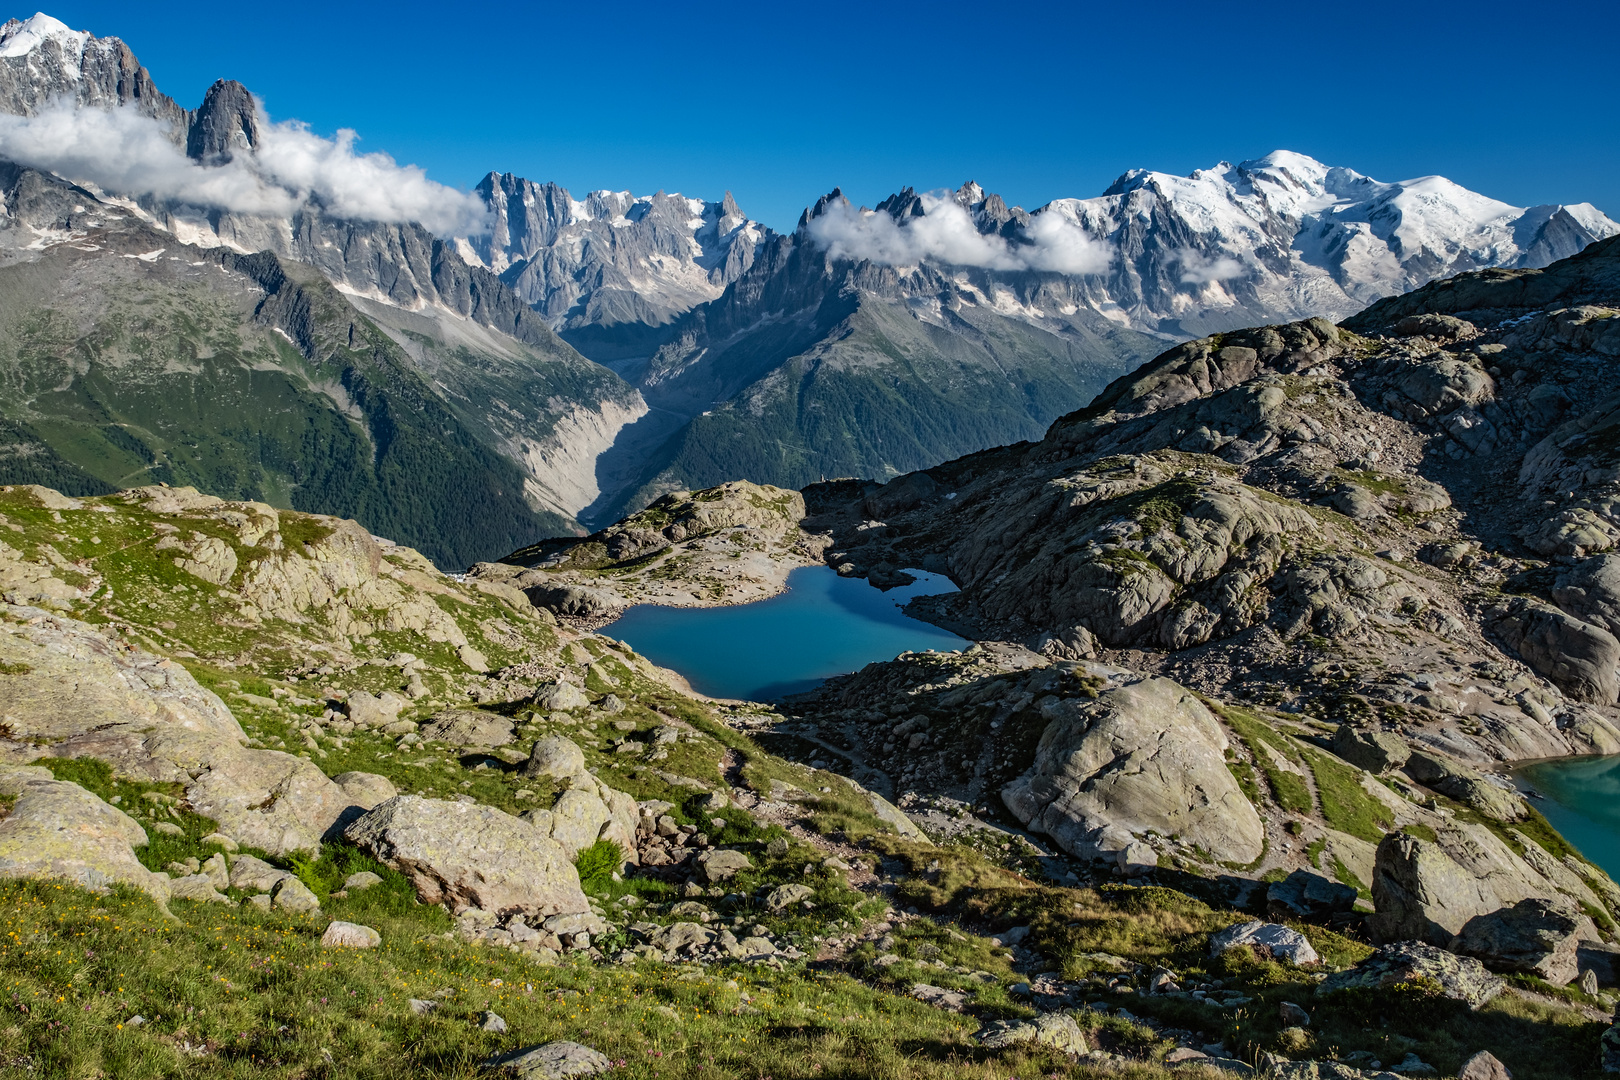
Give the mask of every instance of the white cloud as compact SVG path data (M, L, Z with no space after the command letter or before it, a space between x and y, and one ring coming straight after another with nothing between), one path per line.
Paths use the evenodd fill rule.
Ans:
M869 261L892 266L911 266L927 261L954 266L968 266L999 270L1045 270L1073 274L1101 273L1109 265L1109 252L1077 224L1051 212L1036 212L1024 234L1029 243L1010 243L1001 236L980 234L969 212L946 194L921 195L924 214L898 223L887 214L857 209L844 202L833 204L807 225L810 236L834 257Z
M0 157L124 196L150 196L194 206L250 214L287 215L303 203L315 202L337 217L394 223L417 222L440 236L473 235L487 230L487 209L478 195L437 184L415 165L400 166L384 153L356 154L354 131L340 130L336 139L323 139L298 122L262 123L256 152L239 154L223 166L202 166L188 158L170 138L160 122L129 109L76 109L63 102L33 117L0 115Z
M1181 282L1185 284L1210 284L1238 277L1245 273L1246 269L1240 261L1229 256L1220 256L1212 259L1190 249L1179 252L1179 260L1182 267Z

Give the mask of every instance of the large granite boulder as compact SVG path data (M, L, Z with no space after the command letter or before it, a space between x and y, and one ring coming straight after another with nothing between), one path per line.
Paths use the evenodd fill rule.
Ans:
M1047 834L1066 851L1081 857L1115 859L1149 833L1176 837L1200 847L1219 860L1248 864L1261 854L1264 832L1259 816L1238 787L1223 758L1228 742L1222 726L1191 692L1169 680L1155 677L1104 691L1096 700L1067 699L1048 703L1041 711L1048 722L1029 770L1002 790L1003 801L1030 830Z
M356 771L349 771L332 777L333 781L342 789L351 802L361 810L369 810L399 793L391 780L381 775Z
M1574 980L1580 972L1577 950L1579 942L1599 939L1593 922L1568 903L1533 897L1469 920L1449 946L1451 951L1476 958L1494 971L1530 973L1560 987Z
M1403 833L1390 833L1378 845L1371 888L1375 910L1365 925L1374 942L1417 940L1443 947L1449 945L1469 920L1532 897L1556 897L1560 891L1554 881L1542 876L1483 826L1464 824L1440 828L1433 842ZM1560 876L1573 890L1586 891L1566 870ZM1557 875L1561 864L1541 859L1548 871Z
M10 813L0 820L0 878L45 878L70 882L83 888L100 891L117 882L142 889L162 904L170 897L168 876L147 870L136 857L132 848L147 844L146 832L133 819L75 783L56 780L43 768L0 767L0 794L16 797Z
M423 903L443 903L457 913L473 906L487 912L547 916L588 911L589 907L568 854L559 844L533 826L492 807L399 795L368 812L344 829L344 838L409 878Z
M530 757L523 767L523 775L530 777L545 776L561 780L588 773L583 751L577 744L562 736L553 735L540 738L532 747Z
M1426 984L1436 987L1440 996L1464 1002L1474 1009L1480 1008L1501 992L1505 984L1501 978L1489 972L1479 961L1418 942L1405 941L1387 945L1350 969L1332 974L1317 986L1316 994L1323 996L1344 990L1389 988L1401 985Z

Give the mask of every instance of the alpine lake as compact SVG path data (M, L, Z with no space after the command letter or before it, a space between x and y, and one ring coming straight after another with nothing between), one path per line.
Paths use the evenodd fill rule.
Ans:
M785 592L756 603L712 608L688 608L637 604L599 632L622 640L655 663L681 673L695 690L710 697L770 701L812 689L829 677L856 671L868 663L889 660L906 651L958 651L971 643L953 634L907 615L900 609L915 597L957 591L945 576L908 569L915 582L881 591L862 579L841 577L828 566L806 566L790 571Z
M1620 755L1609 755L1543 760L1519 767L1514 774L1522 789L1526 786L1543 797L1532 803L1563 836L1585 856L1612 876L1620 877Z

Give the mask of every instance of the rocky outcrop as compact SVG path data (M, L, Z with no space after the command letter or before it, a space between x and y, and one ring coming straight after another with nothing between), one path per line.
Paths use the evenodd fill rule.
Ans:
M1216 859L1245 863L1260 856L1264 832L1259 818L1223 762L1227 739L1219 722L1188 690L1166 679L1154 678L1104 691L1093 703L1074 698L1052 703L1041 711L1047 722L1031 769L1002 790L1003 801L1031 830L1051 836L1064 850L1081 857L1119 859L1153 835L1178 838L1207 850Z
M144 891L163 904L170 896L169 877L145 869L132 850L147 843L147 834L137 822L77 784L54 779L47 769L0 766L0 794L16 797L9 814L0 819L0 878L46 878L64 881L101 893L113 884L131 885Z
M57 743L84 733L112 726L177 729L230 740L245 739L239 724L218 696L200 686L184 667L171 660L131 647L113 633L63 615L30 621L0 622L0 709L1 736L37 744Z
M409 878L423 903L443 904L455 912L470 908L506 915L516 912L542 917L590 910L575 870L563 847L534 826L488 806L397 795L345 827L344 838Z
M1375 773L1382 773L1403 766L1411 755L1410 747L1398 736L1371 728L1342 724L1335 732L1332 742L1332 749L1335 754L1359 768Z
M1451 951L1476 958L1494 971L1531 973L1555 985L1566 985L1579 975L1578 943L1598 940L1596 927L1568 901L1558 902L1534 897L1469 920L1449 946Z
M1493 611L1494 627L1505 642L1537 670L1552 680L1572 699L1614 705L1620 693L1620 640L1601 626L1585 622L1548 603L1532 598L1521 598Z
M155 656L93 626L61 615L20 623L0 622L0 688L0 718L13 738L29 740L28 756L91 757L108 762L118 774L145 781L185 785L185 802L196 812L215 819L232 840L274 853L314 849L355 802L313 763L286 753L244 747L241 727L217 696L201 687L181 665Z
M551 540L511 553L503 562L517 567L540 566L550 570L593 569L606 564L628 562L680 543L739 528L756 532L763 538L795 534L806 511L803 496L797 491L735 480L700 492L677 492L662 496L643 510L610 527L582 539L570 538ZM537 583L522 577L511 579L521 589Z
M1383 988L1424 983L1437 987L1440 996L1465 1003L1474 1010L1482 1007L1502 991L1505 982L1474 959L1456 955L1443 949L1417 942L1405 941L1385 946L1350 969L1329 975L1317 988L1317 995L1324 996L1346 990Z

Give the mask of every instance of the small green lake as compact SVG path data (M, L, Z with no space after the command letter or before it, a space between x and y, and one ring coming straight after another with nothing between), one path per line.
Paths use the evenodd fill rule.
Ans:
M1620 755L1547 760L1517 769L1515 775L1545 797L1531 802L1564 837L1587 858L1613 876L1620 877Z
M861 579L843 578L826 566L796 568L789 573L786 592L756 603L714 608L681 608L653 605L635 605L599 632L624 641L657 664L680 672L698 692L717 697L770 701L811 689L829 677L856 671L870 662L890 660L905 651L957 651L970 643L938 627L907 616L899 609L914 597L957 591L945 576L908 570L917 580L910 585L880 591Z

